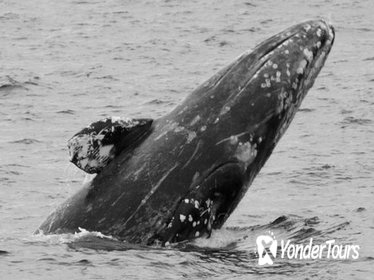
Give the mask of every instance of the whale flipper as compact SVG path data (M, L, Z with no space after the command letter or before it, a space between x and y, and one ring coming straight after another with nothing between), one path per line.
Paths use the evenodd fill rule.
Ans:
M120 154L120 152L127 148L134 147L136 143L140 143L149 130L153 121L152 119L123 119L116 117L111 117L95 122L91 124L74 135L68 142L69 153L71 162L84 171L91 174L98 173L115 157Z

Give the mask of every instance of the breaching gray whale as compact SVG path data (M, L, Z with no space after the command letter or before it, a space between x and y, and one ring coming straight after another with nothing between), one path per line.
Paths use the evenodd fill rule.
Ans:
M127 142L127 131L121 140L124 144L97 170L97 176L51 214L36 232L56 233L77 232L79 227L91 231L98 231L125 241L146 244L166 244L210 235L212 229L220 228L238 204L255 177L271 154L275 146L289 125L307 92L311 88L329 53L334 40L334 28L321 19L295 25L261 43L251 52L246 52L191 93L182 103L166 116L148 123L141 131L141 136Z

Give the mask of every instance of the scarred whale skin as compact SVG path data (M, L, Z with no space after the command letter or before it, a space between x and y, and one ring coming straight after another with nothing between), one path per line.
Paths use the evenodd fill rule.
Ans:
M146 137L131 150L120 154L91 181L54 211L36 232L51 233L77 232L79 227L92 231L98 231L131 242L146 244L177 242L209 235L212 229L220 228L238 204L289 125L308 90L312 86L330 51L334 40L334 29L323 20L314 20L295 25L261 43L251 52L246 52L191 93L182 103L167 115L154 121Z

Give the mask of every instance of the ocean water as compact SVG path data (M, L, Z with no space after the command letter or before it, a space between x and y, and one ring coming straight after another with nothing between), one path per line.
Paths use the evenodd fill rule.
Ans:
M30 1L0 0L0 279L178 279L182 278L253 279L372 279L374 271L374 49L374 1L356 1L274 1L222 1L129 1L110 0L96 1L76 1L38 0ZM33 235L34 231L56 207L80 188L86 179L84 174L68 163L66 141L84 126L106 116L149 117L156 118L168 112L196 87L241 53L288 26L305 20L326 17L336 28L336 40L329 57L314 86L309 92L290 127L236 210L222 229L212 233L212 237L168 248L146 248L101 238L99 233L82 232L69 235ZM313 260L276 258L273 265L259 266L255 238L272 231L276 238L307 245L311 237L316 245L334 239L338 244L360 246L358 259L337 260L324 258Z

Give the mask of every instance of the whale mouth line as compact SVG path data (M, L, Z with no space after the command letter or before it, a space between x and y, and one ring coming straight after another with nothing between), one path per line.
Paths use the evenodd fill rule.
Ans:
M219 170L226 167L230 165L238 165L241 163L237 160L231 159L233 160L229 160L216 165L203 177L200 183L201 185L205 181L211 176Z

